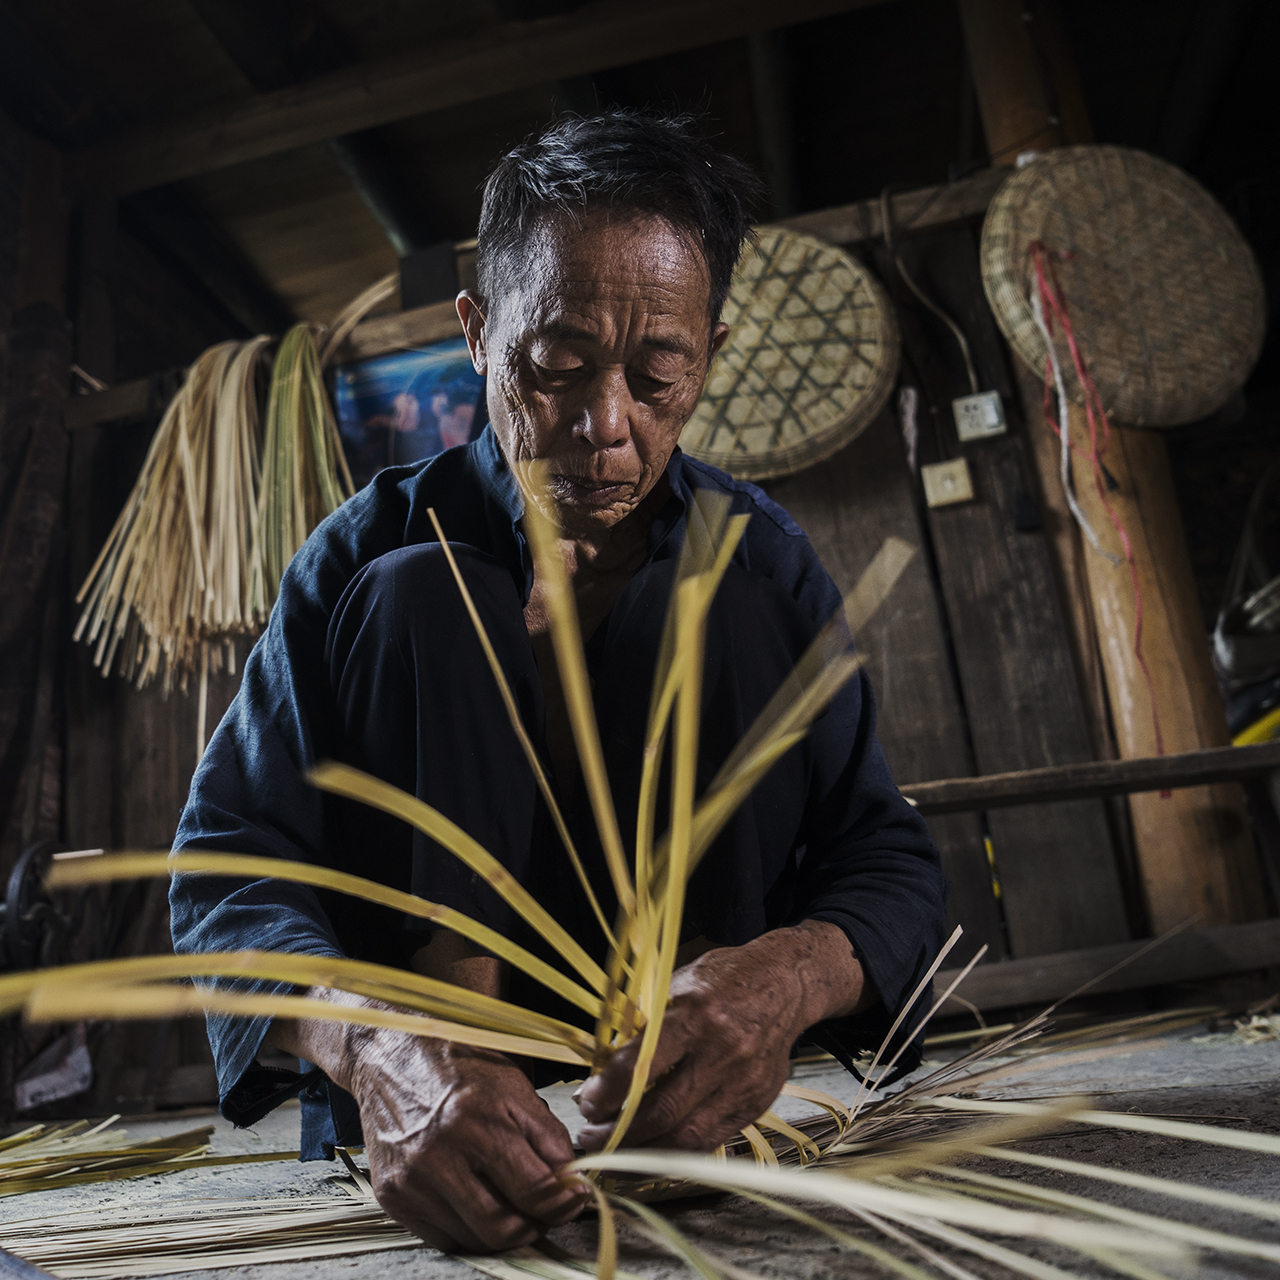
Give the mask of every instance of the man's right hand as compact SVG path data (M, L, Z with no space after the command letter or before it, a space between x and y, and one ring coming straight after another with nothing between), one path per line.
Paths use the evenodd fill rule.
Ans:
M445 1251L487 1252L530 1244L551 1227L571 1220L585 1204L580 1184L566 1184L555 1172L575 1155L567 1131L512 1062L498 1053L401 1036L368 1046L357 1065L354 1081L375 1195L387 1212L430 1244Z
M584 1186L557 1174L574 1156L568 1133L515 1064L498 1053L387 1031L359 1030L317 1020L275 1021L269 1036L274 1044L317 1065L358 1100L372 1184L378 1201L391 1216L433 1246L445 1251L488 1252L530 1244L546 1231L575 1217L589 1198ZM334 992L324 993L345 1003L365 1002Z

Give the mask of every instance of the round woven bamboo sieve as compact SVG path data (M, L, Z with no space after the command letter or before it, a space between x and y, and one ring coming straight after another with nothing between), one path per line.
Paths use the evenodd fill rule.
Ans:
M738 264L723 314L731 333L712 366L703 396L679 441L683 450L740 478L755 480L787 475L829 457L863 430L882 409L896 378L900 341L892 309L881 287L855 259L831 244L786 230L766 227Z
M1139 151L1107 146L1078 146L1050 151L1009 177L994 197L983 228L981 254L985 290L1000 327L1021 358L1038 373L1043 370L1047 348L1033 317L1029 296L1035 277L1029 246L1038 239L1051 251L1072 254L1056 264L1079 346L1107 410L1126 425L1169 426L1199 420L1218 408L1243 384L1260 352L1265 322L1264 291L1253 254L1229 216L1199 184L1175 166ZM1071 354L1059 332L1055 339L1064 370L1071 370ZM1074 400L1084 403L1078 380L1068 372L1067 387Z

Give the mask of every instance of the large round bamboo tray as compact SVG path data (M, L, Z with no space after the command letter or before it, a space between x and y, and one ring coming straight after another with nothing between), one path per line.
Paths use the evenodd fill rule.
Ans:
M704 393L680 440L683 450L740 478L756 480L789 474L830 457L863 430L884 406L897 376L899 337L892 309L881 287L859 263L841 249L811 237L776 228L764 228L738 264L724 312L731 334L712 366Z
M1029 296L1035 277L1029 246L1038 239L1051 251L1068 251L1073 256L1056 264L1079 346L1107 410L1128 425L1169 426L1199 420L1220 407L1244 382L1260 352L1265 322L1264 290L1252 252L1228 215L1198 183L1173 165L1139 151L1107 146L1077 146L1048 152L1009 177L993 199L983 228L981 256L985 289L999 325L1019 356L1038 373L1043 370L1047 348L1033 317ZM1083 404L1083 392L1071 369L1071 355L1059 332L1056 341L1070 396Z

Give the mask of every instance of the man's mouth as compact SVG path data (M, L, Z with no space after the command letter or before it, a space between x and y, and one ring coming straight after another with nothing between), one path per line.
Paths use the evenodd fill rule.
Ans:
M606 507L612 505L630 486L627 482L604 480L592 480L561 474L555 477L554 490L558 499L563 502L582 507Z

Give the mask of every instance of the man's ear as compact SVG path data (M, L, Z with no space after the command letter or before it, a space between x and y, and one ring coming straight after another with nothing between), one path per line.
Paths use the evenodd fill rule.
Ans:
M486 318L484 312L484 300L473 291L468 289L458 293L456 300L456 309L464 331L475 371L482 376L487 375Z
M710 357L714 358L725 342L729 333L729 326L723 322L719 322L712 331L710 346Z

